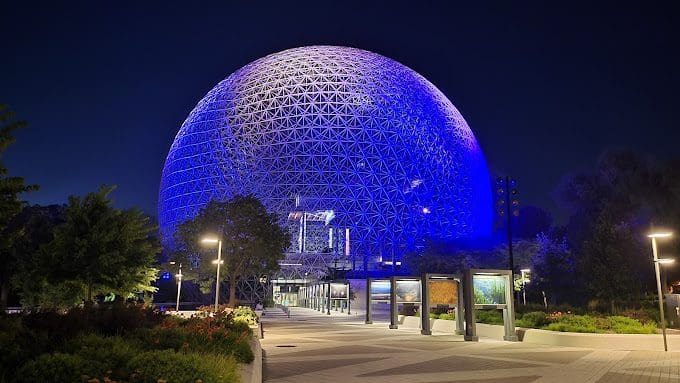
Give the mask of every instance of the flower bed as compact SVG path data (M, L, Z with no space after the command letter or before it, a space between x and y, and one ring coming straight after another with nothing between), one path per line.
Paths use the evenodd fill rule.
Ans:
M83 319L76 319L73 314L38 313L0 317L0 375L5 382L103 382L155 383L160 382L238 382L238 364L253 361L253 354L249 344L252 334L247 321L233 319L237 316L232 312L222 311L213 316L197 317L186 319L161 315L154 311L133 306L119 307L102 307L88 310L76 309ZM70 319L82 324L81 329L68 323ZM109 318L108 322L98 320L104 317Z
M578 315L574 314L570 311L547 313L540 311L529 312L516 314L516 327L532 328L563 332L594 333L635 334L656 334L656 322L649 320L639 320L624 316ZM476 322L486 324L503 325L502 313L498 310L475 310Z
M564 332L595 333L636 334L652 334L656 333L656 323L651 321L646 322L642 322L636 319L623 316L607 316L577 315L570 313L555 312L550 314L542 312L531 312L523 314L519 314L516 323L518 327L534 328Z

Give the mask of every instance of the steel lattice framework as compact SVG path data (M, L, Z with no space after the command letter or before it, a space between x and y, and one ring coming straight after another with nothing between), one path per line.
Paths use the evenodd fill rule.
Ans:
M183 124L169 152L163 171L159 199L160 226L166 244L171 244L173 232L180 223L192 217L212 199L225 200L236 194L254 193L270 210L280 213L283 221L293 212L334 211L333 220L322 224L335 229L335 253L343 253L345 228L350 228L350 254L369 263L382 257L399 258L427 238L468 238L488 234L491 224L491 194L488 170L481 150L465 120L448 99L433 85L414 71L384 56L353 48L329 46L311 46L292 49L270 55L248 64L215 86L198 104ZM290 252L300 252L300 244L294 243Z

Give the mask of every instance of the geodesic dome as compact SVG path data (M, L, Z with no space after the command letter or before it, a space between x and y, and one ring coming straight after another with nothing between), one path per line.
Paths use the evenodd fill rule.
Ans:
M363 257L400 256L416 247L427 238L469 238L488 234L491 227L491 194L488 170L481 150L472 132L459 112L437 88L416 72L386 57L359 49L330 46L312 46L292 49L266 56L243 67L218 84L201 100L182 125L168 154L163 171L159 197L159 221L164 242L172 245L172 235L179 224L192 217L212 199L225 200L236 194L254 193L272 211L279 213L284 221L297 218L296 212L321 213L321 227L336 228L336 241L327 245L344 247L344 235L349 228L350 255ZM306 250L295 242L290 251L321 251L322 246Z

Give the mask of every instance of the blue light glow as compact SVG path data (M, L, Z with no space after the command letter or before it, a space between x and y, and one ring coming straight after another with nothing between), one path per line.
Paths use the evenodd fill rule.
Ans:
M329 224L340 237L319 242L325 247L329 242L343 250L345 227L350 229L351 254L358 257L399 256L419 245L428 237L447 239L470 238L488 235L491 229L491 190L486 162L472 132L459 112L437 88L414 71L390 59L368 51L345 47L313 46L292 49L270 55L248 64L218 84L202 99L184 122L173 143L164 166L159 197L159 220L164 243L172 247L172 234L180 223L192 217L212 199L225 200L236 194L253 193L284 220L294 211L320 212L333 210L335 216ZM291 252L300 249L296 229Z

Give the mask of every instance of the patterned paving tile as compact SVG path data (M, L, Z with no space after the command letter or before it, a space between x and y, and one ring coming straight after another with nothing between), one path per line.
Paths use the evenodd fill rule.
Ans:
M381 360L386 358L352 358L350 359L335 359L321 360L305 361L304 363L276 362L268 362L264 364L264 370L263 372L265 379L277 379L324 370Z
M265 360L265 381L275 383L376 383L380 382L397 383L569 383L589 382L608 383L655 383L659 382L680 383L680 352L622 351L614 352L516 342L506 342L485 338L477 342L464 342L461 336L449 335L422 336L414 329L388 330L386 324L365 325L361 317L326 316L310 310L293 308L295 318L280 317L265 319L265 339L261 342L267 356ZM298 344L299 348L280 348L275 346Z
M348 342L383 339L389 336L377 337L373 337L369 338L365 335L324 335L322 336L314 336L310 338L317 339L321 339L337 341Z
M390 375L417 374L426 373L449 372L480 370L507 369L515 368L538 367L539 365L520 362L512 362L462 356L451 356L449 357L439 358L423 362L405 365L365 374L358 376L365 377L369 377Z
M451 348L456 348L460 347L469 346L470 344L466 342L462 341L443 342L425 341L408 341L410 342L392 343L387 343L385 342L377 343L377 345L386 346L397 346L405 348L428 351L429 350L435 351L440 350Z
M457 380L453 381L449 380L447 381L425 382L428 383L529 383L534 381L540 378L540 376L533 375L533 376L507 377L502 378L498 379L485 379L463 380Z
M286 357L296 357L317 356L340 355L374 354L379 353L397 353L406 352L406 351L394 348L379 347L371 346L356 345L354 346L344 346L328 348L319 348L312 350L293 352L280 355Z
M544 351L542 352L514 352L502 353L496 352L484 354L487 356L515 359L562 364L569 364L591 353L591 351Z
M656 376L652 377L633 374L629 374L613 372L608 372L603 375L595 383L645 383L649 382L658 383L676 383L680 382L680 379L675 378L666 376Z
M673 377L680 380L680 370L678 366L650 366L648 367L644 367L624 368L624 370L634 372L646 372L659 374Z
M623 360L627 362L646 361L653 361L666 360L670 359L673 360L680 361L680 353L676 352L649 351L648 351L630 351Z

